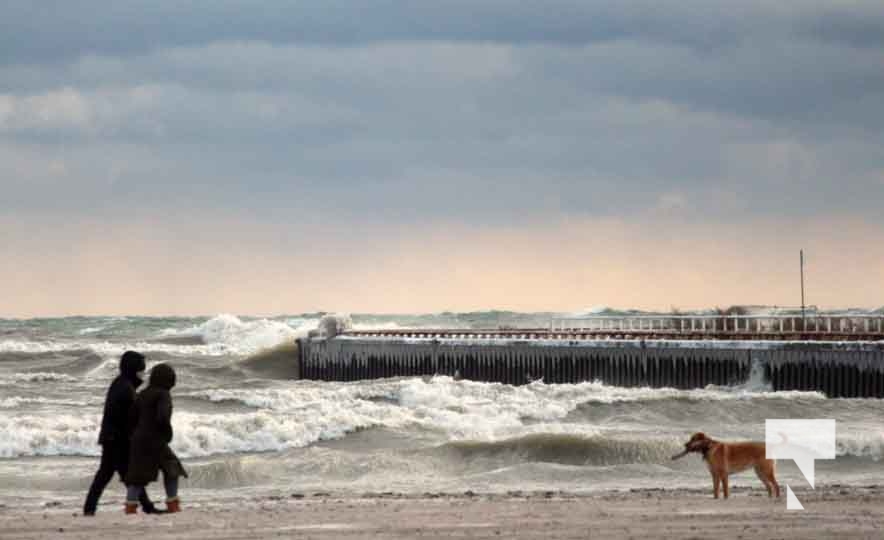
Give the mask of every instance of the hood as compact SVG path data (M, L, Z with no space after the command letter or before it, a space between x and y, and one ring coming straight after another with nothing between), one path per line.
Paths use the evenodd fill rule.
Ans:
M176 380L176 375L174 369L168 364L161 363L154 366L150 372L149 383L150 385L170 390L175 386Z
M129 351L125 352L122 356L120 362L120 371L122 375L133 383L136 387L140 385L142 381L137 377L137 373L145 369L145 356L135 351Z

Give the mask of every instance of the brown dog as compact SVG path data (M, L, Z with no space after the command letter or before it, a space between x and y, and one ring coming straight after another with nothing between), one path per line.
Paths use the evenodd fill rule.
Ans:
M753 442L725 443L708 438L702 431L694 434L686 444L683 452L672 457L673 461L693 452L702 453L703 457L712 476L714 499L719 497L719 484L723 485L724 498L729 498L729 475L743 471L753 467L758 477L767 489L769 496L780 497L780 489L775 477L775 461L766 458L766 450L765 443Z

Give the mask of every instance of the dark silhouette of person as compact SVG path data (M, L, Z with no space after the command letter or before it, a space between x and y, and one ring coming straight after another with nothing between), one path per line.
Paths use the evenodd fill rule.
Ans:
M91 516L95 514L99 498L116 472L123 482L127 473L130 451L130 440L134 427L131 423L130 414L136 395L136 388L142 384L141 376L145 369L145 356L135 351L126 351L120 358L120 375L113 380L107 392L98 442L102 447L101 461L86 498L83 510L84 515ZM146 513L159 513L145 491L141 491L140 503Z
M173 437L173 431L171 423L172 411L172 401L170 391L176 384L176 375L174 369L167 364L158 364L151 369L148 387L137 394L132 411L134 431L132 437L128 471L124 481L127 487L126 514L135 514L146 485L158 478L159 471L163 472L164 485L167 497L165 510L170 513L180 512L180 502L178 496L178 477L187 477L186 471L169 445Z

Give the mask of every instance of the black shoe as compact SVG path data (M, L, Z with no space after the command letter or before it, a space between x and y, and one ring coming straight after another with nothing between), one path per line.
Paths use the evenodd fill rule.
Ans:
M166 510L157 508L158 507L152 506L150 507L142 508L143 513L148 514L166 514L167 512Z

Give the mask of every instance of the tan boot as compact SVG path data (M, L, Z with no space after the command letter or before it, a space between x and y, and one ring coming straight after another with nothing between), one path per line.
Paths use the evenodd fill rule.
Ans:
M180 512L180 500L176 496L174 499L170 499L166 501L167 513L176 513Z
M128 502L128 500L125 504L125 514L128 515L133 514L137 514L138 502Z

